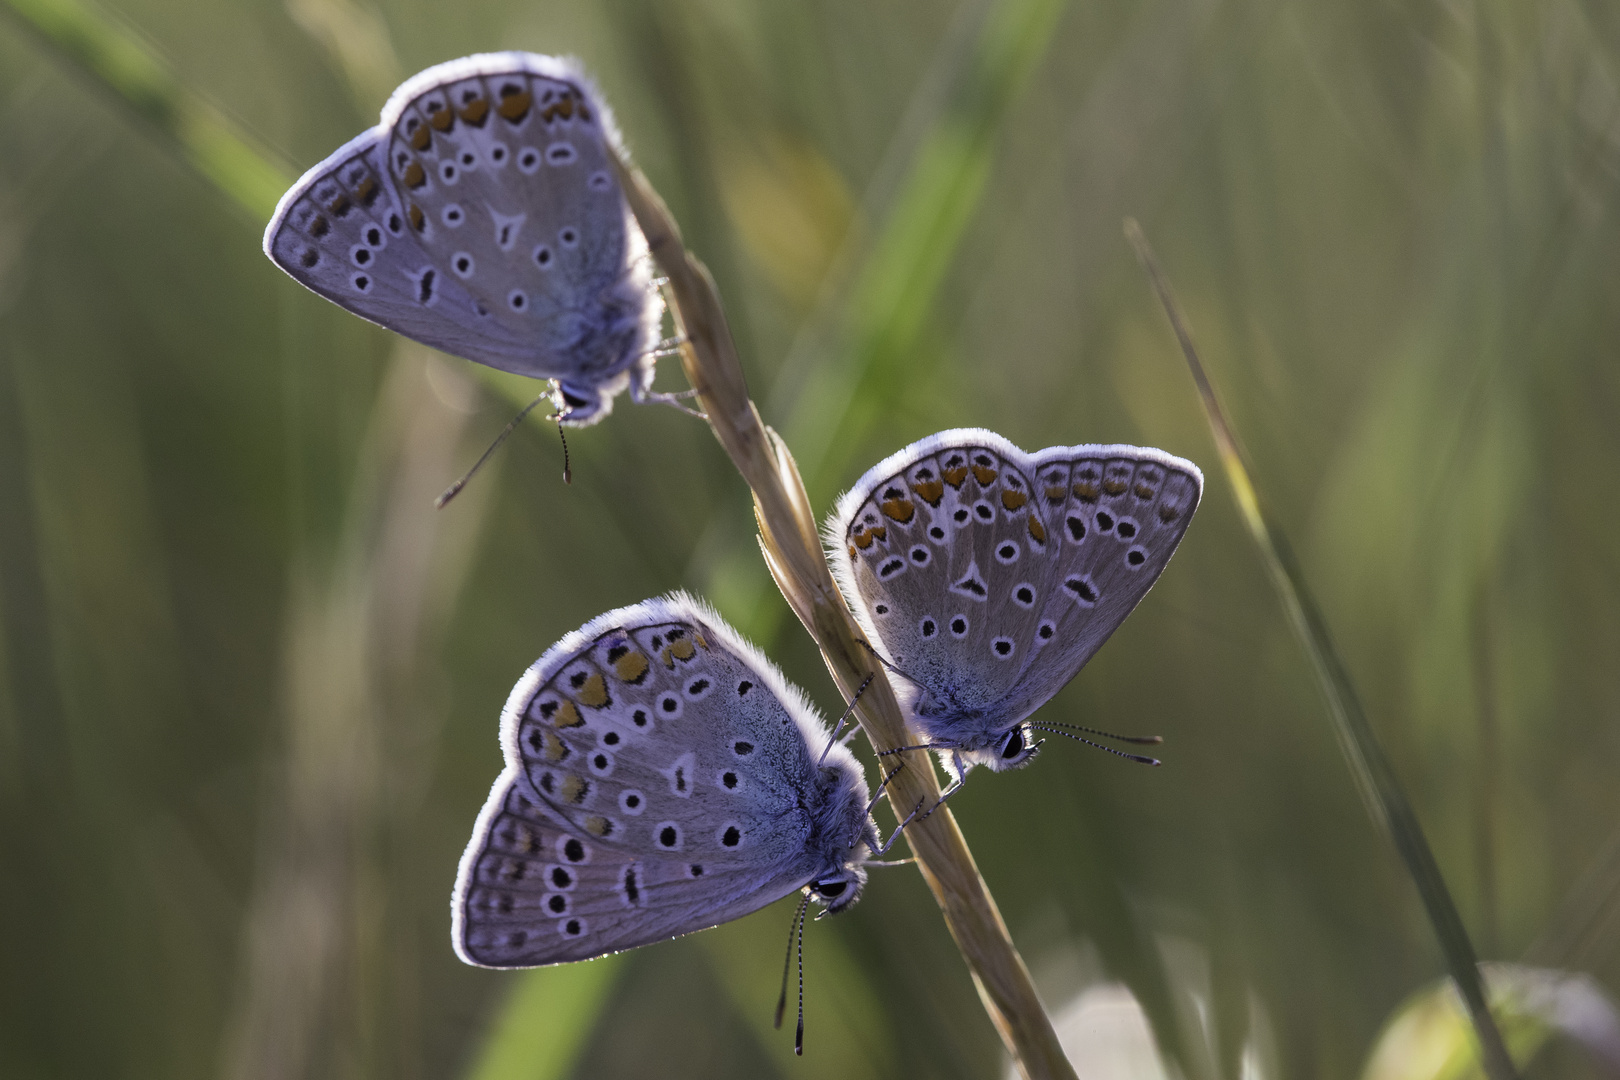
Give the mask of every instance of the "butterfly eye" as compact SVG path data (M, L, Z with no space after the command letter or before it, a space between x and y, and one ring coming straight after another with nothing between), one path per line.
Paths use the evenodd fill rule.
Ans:
M1002 750L1001 755L1004 760L1012 760L1019 756L1025 749L1025 744L1021 728L1015 728L1008 734L1006 742Z
M847 887L847 882L841 879L835 879L816 883L814 891L819 895L826 898L835 898L843 894Z

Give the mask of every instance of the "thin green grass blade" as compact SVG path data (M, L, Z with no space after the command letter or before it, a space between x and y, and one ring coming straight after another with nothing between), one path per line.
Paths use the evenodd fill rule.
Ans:
M530 970L517 979L505 1006L496 1018L479 1055L467 1074L468 1080L559 1080L571 1073L626 962L621 953L592 961Z
M67 60L107 90L175 148L182 159L254 217L267 220L291 179L291 172L206 99L183 84L162 59L132 33L75 0L0 0L0 6Z
M1293 552L1261 500L1247 463L1204 369L1169 286L1142 231L1134 220L1126 219L1125 230L1172 325L1192 375L1243 520L1264 561L1274 587L1294 629L1311 660L1328 703L1336 736L1370 814L1392 840L1417 888L1453 978L1469 1010L1490 1080L1511 1080L1517 1073L1488 1007L1476 953L1414 811L1365 714L1352 681L1332 641L1326 621L1309 590Z
M999 0L987 15L945 105L921 139L887 215L851 278L837 345L794 394L792 408L780 428L798 460L813 497L825 497L829 478L840 476L848 455L860 447L862 431L891 406L884 382L907 365L924 334L936 296L958 248L981 203L993 163L997 133L1047 51L1067 0Z

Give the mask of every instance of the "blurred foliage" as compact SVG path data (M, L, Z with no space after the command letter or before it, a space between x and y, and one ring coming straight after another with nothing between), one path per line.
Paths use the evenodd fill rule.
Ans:
M505 47L580 54L600 78L638 158L717 277L767 420L798 440L812 495L825 500L883 454L950 424L983 424L1028 448L1084 441L1150 442L1204 463L1212 490L1160 587L1049 710L1054 717L1165 734L1167 767L1151 772L1056 746L1027 772L975 781L954 805L1010 927L1054 1004L1119 983L1142 1004L1165 1053L1187 1076L1357 1076L1397 1008L1443 969L1415 892L1360 808L1302 659L1222 481L1194 393L1118 226L1129 213L1152 235L1279 521L1286 527L1481 954L1620 983L1614 896L1620 883L1620 536L1612 491L1620 468L1620 13L1610 2L1145 0L1132 3L579 0L570 3L138 0L91 12L140 45L113 68L186 99L191 116L308 165L371 122L394 78L454 55ZM510 416L510 395L303 292L261 257L257 226L138 111L130 113L15 18L0 20L0 915L0 1071L9 1076L529 1076L887 1074L976 1077L1000 1070L998 1044L922 885L910 870L884 871L855 910L807 934L807 1061L768 1023L789 916L783 905L718 930L597 964L512 976L463 968L448 950L447 900L461 846L499 764L494 723L511 682L556 637L603 610L682 585L708 594L833 712L832 684L758 563L742 485L704 429L672 410L630 407L572 440L575 481L564 488L554 433L532 424L444 515L430 501ZM1603 1060L1555 1038L1529 1075L1594 1076Z

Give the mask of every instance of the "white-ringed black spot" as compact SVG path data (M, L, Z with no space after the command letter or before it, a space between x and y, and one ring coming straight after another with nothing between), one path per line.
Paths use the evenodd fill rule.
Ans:
M1090 579L1083 577L1068 577L1064 583L1064 588L1070 592L1082 606L1093 607L1099 598L1099 594Z
M590 848L577 837L560 837L558 847L560 853L563 859L569 863L578 864L586 862L590 855Z
M969 631L970 627L970 623L965 615L958 614L952 617L949 623L949 627L953 636L959 639L965 637Z
M745 740L737 740L733 745L733 751L736 756L741 757L746 757L752 755L756 749L753 743Z
M919 624L919 631L922 637L929 640L937 634L937 623L932 617L924 617Z
M639 728L644 728L648 727L651 721L646 710L637 708L632 714L632 723Z
M988 502L982 500L974 504L973 511L976 517L983 522L990 522L994 516L994 511Z
M542 269L548 269L553 263L553 254L548 245L540 244L534 251L532 256L536 264Z
M889 607L885 604L880 603L874 606L874 613L879 616L886 616L889 612Z
M524 147L519 151L518 164L520 171L527 175L531 175L538 170L541 159L538 151L530 147Z
M995 549L995 554L998 561L1005 565L1015 562L1018 558L1020 551L1019 546L1009 541L1004 541Z
M611 775L615 764L613 755L605 751L598 750L589 757L589 765L592 772L603 777Z
M660 716L666 719L675 719L679 718L683 710L681 699L673 693L665 692L658 701L658 711Z
M960 528L965 526L970 522L971 518L970 511L966 508L959 508L953 512L952 519L956 526Z
M934 524L929 527L928 532L929 537L936 541L943 541L946 537L945 531L941 526Z
M1098 511L1095 517L1095 520L1098 530L1105 533L1111 531L1114 525L1114 518L1106 511Z
M425 306L431 306L437 299L437 294L435 290L436 276L436 271L429 266L413 277L417 287L417 300Z
M561 166L573 163L578 157L578 153L571 144L564 142L556 142L547 147L545 156L548 163L554 166Z
M731 791L736 790L739 785L740 781L738 774L732 770L724 770L719 775L719 785L726 790Z
M470 278L475 270L475 263L473 257L467 252L457 252L452 257L451 262L452 268L457 275L464 279Z
M526 294L521 290L512 290L509 294L507 300L509 307L516 312L520 312L526 309L527 305L527 301Z
M458 204L450 203L441 212L441 220L449 227L458 227L464 221L465 217L463 210Z
M633 789L626 789L620 793L619 804L621 811L631 816L639 816L645 810L645 798L639 790Z
M910 550L909 555L913 563L919 566L923 566L927 565L931 557L931 553L925 546L917 545Z
M1033 605L1036 594L1032 585L1028 583L1021 583L1013 589L1012 597L1015 603L1027 609Z
M654 827L653 834L655 841L660 848L667 850L680 850L682 839L681 831L679 825L671 820L660 823Z
M951 586L952 591L965 594L981 600L985 599L987 595L987 589L982 580L978 578L975 568L970 566L969 572L960 580Z
M548 915L555 917L566 915L569 910L569 899L566 895L559 893L550 893L545 900L544 907Z
M441 179L448 185L452 185L456 183L459 176L459 172L454 162L446 161L441 163L440 169Z
M557 890L566 891L572 890L577 882L569 870L561 866L554 866L549 869L547 877L552 887Z
M599 171L592 174L588 181L588 185L593 191L602 192L609 190L612 186L612 182L609 174L605 171Z
M382 230L374 224L369 226L364 230L363 237L364 242L373 248L380 249L386 246L386 240Z
M369 275L363 273L354 275L350 281L355 290L363 294L367 293L371 290L373 282Z
M1134 569L1140 567L1145 563L1147 556L1146 549L1137 546L1129 549L1125 556L1125 560L1128 566Z
M697 677L687 684L684 692L689 700L700 700L707 696L712 687L711 681L703 677Z
M1075 515L1071 515L1065 518L1065 523L1072 542L1078 543L1083 540L1086 534L1086 528L1084 520L1080 517Z
M738 824L728 822L716 833L719 843L728 848L737 848L742 840L742 832Z
M634 907L640 906L641 896L641 889L638 872L639 867L636 863L624 868L621 877L621 887L623 896L628 906Z
M558 238L563 247L568 248L576 248L579 242L579 233L573 226L568 226L561 229L558 234Z
M898 557L893 557L882 564L878 571L879 579L886 580L905 570L905 561Z
M460 163L463 169L470 170L476 168L477 160L475 154L469 150L464 150L460 156Z
M698 878L703 876L704 870L702 864L691 864L688 868L688 873L691 878Z
M1006 659L1012 656L1015 646L1013 639L1005 637L996 637L992 643L992 651L997 659Z
M608 731L601 736L602 745L613 746L619 745L622 740L621 735L615 731Z
M1138 525L1134 520L1128 517L1120 517L1116 527L1116 535L1125 540L1133 539L1137 535Z
M566 937L576 938L585 934L587 929L586 919L576 917L565 920L560 927L562 932Z
M491 147L489 154L491 161L498 166L504 164L507 157L507 150L505 146L497 143Z

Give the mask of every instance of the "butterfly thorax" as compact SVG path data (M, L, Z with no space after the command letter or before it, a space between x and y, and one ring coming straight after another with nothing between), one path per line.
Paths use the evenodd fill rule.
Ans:
M812 802L812 831L806 846L817 858L819 866L806 887L812 897L826 906L828 913L836 913L854 904L863 890L867 875L864 866L869 849L877 845L878 833L867 808L868 798L866 785L852 760L821 766Z

